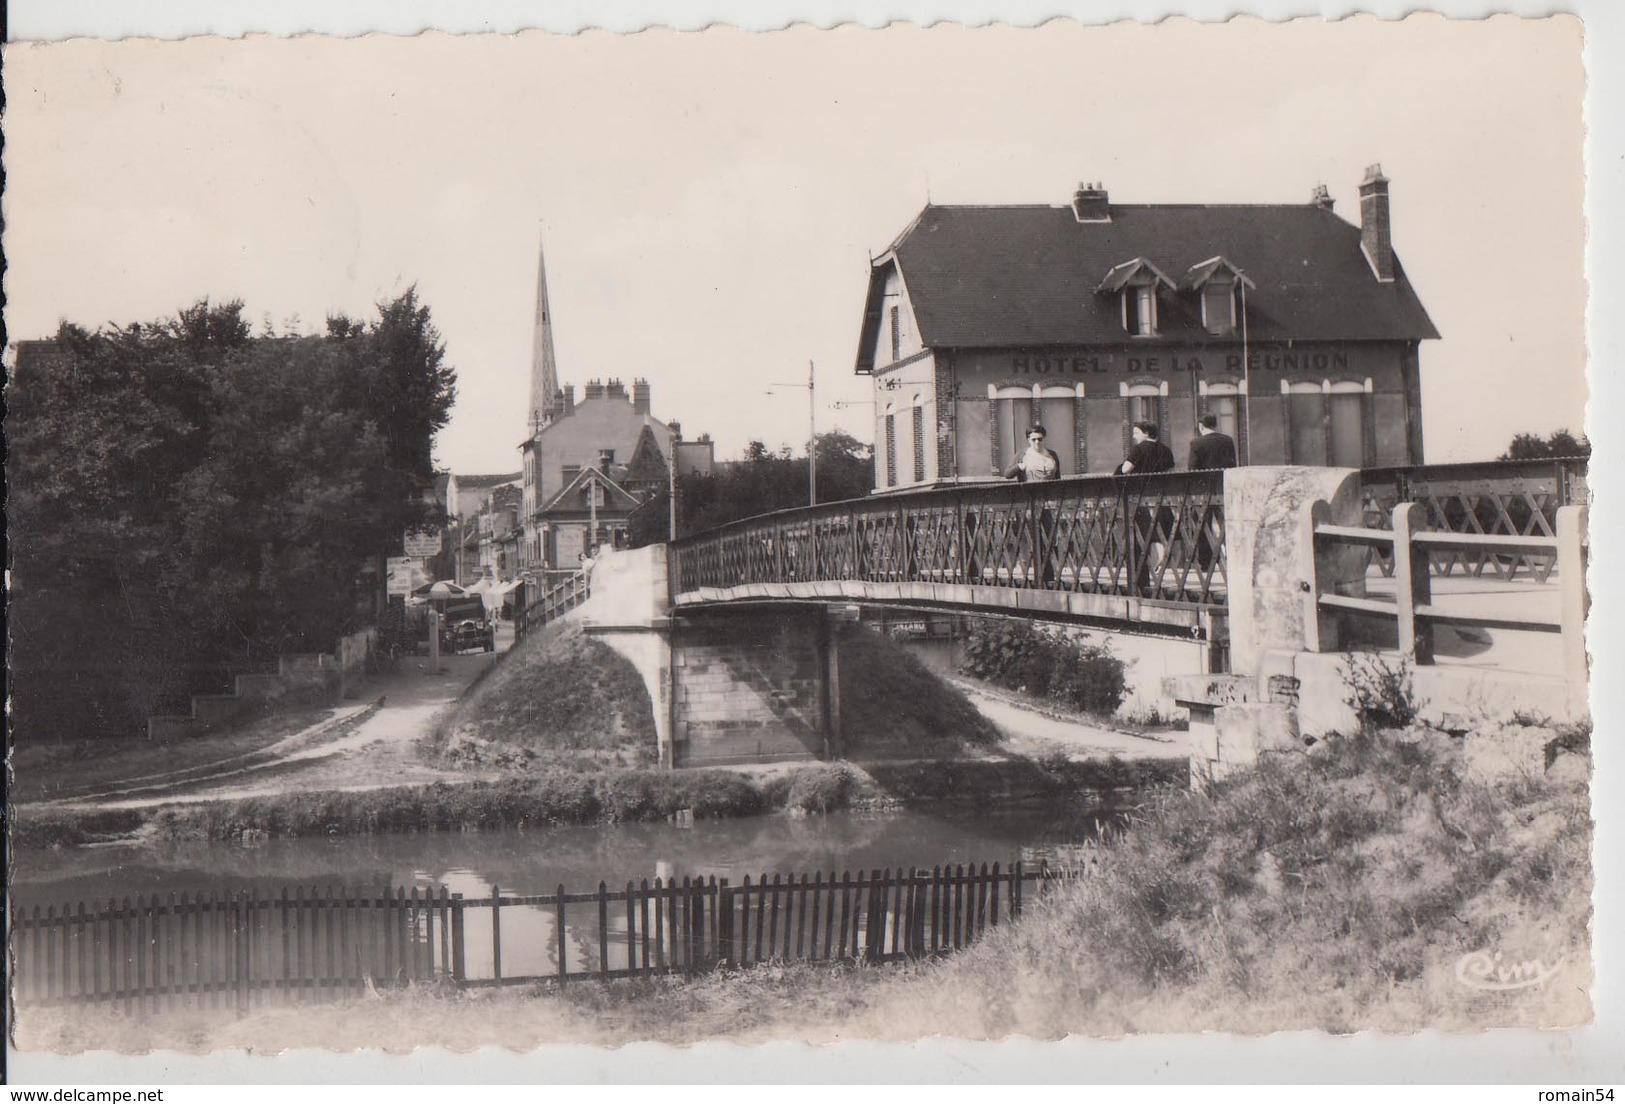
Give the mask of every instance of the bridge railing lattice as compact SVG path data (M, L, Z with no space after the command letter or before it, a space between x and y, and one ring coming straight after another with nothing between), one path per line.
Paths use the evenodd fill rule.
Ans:
M1587 459L1581 456L1364 469L1361 474L1367 528L1385 529L1394 508L1401 502L1414 502L1423 506L1422 527L1426 531L1502 537L1538 537L1556 540L1557 510L1566 505L1585 505L1589 500ZM1511 581L1520 573L1546 583L1556 562L1555 553L1451 548L1431 551L1427 557L1431 574L1444 576L1456 573ZM1384 550L1374 550L1373 559L1383 576L1393 575L1393 556Z
M1190 606L1223 607L1226 587L1222 471L1196 471L1120 477L1086 476L1039 484L972 484L854 500L768 514L679 539L671 544L673 592L797 582L936 583L1129 596Z

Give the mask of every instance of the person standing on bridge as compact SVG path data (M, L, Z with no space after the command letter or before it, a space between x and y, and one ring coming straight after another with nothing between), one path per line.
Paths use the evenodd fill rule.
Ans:
M1237 463L1237 443L1228 435L1218 430L1218 418L1209 412L1198 419L1197 436L1191 441L1188 466L1191 471L1233 469ZM1201 508L1198 520L1197 556L1200 569L1204 575L1210 572L1216 559L1221 539L1217 532L1212 510L1208 508Z
M1060 467L1058 455L1044 445L1046 431L1043 425L1034 423L1027 432L1028 449L1002 474L1007 478L1014 478L1022 482L1032 481L1037 482L1058 480L1060 476Z
M1210 413L1202 416L1197 425L1197 436L1191 441L1188 466L1190 470L1210 470L1234 468L1237 464L1237 443L1228 435L1218 430L1218 418Z
M1060 480L1060 465L1058 455L1044 445L1046 430L1042 424L1034 423L1027 432L1027 449L1003 475L1024 482L1043 482ZM1036 574L1046 587L1054 581L1053 551L1055 530L1055 514L1046 504L1040 508L1038 514L1040 567Z
M1172 511L1166 506L1154 510L1149 505L1137 505L1131 508L1133 539L1128 550L1129 568L1136 593L1149 596L1153 571L1160 577L1168 531L1173 527ZM1132 424L1130 451L1116 474L1152 474L1171 471L1177 466L1172 450L1160 442L1158 425L1150 421L1140 421ZM1146 492L1134 487L1127 492L1131 500L1139 498Z
M1119 466L1118 474L1149 474L1174 470L1176 463L1172 450L1159 441L1159 429L1153 421L1134 422L1131 428L1131 447L1125 461Z

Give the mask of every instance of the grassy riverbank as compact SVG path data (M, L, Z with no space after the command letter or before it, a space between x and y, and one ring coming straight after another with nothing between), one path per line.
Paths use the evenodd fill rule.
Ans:
M601 642L586 635L576 620L554 624L517 642L490 673L468 689L439 726L430 750L455 766L521 768L536 758L588 768L599 766L650 766L657 760L652 705L639 674L629 662Z
M1020 759L873 765L815 763L752 773L722 770L548 770L497 781L349 791L312 791L104 812L31 810L13 826L14 841L19 847L64 846L135 835L174 840L236 840L246 832L298 838L414 832L487 831L508 828L666 820L685 810L697 818L733 817L778 812L824 813L847 808L884 808L954 798L984 802L1012 797L1094 798L1104 805L1120 804L1126 794L1181 781L1183 763L1102 761L1037 763Z

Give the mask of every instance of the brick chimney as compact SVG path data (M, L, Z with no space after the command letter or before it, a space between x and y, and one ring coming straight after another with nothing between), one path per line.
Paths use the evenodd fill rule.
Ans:
M611 467L614 461L614 449L600 448L599 453L598 467L600 472L607 476L609 475Z
M651 409L651 390L650 385L646 379L638 378L633 381L633 402L634 412L640 414L649 414Z
M619 379L610 379L607 383L605 389L606 397L625 400L626 396L626 391L623 382Z
M674 420L667 423L673 441L682 441L682 429L679 421Z
M605 390L603 382L598 379L593 379L586 382L584 389L583 401L589 401L603 398Z
M1080 183L1073 197L1072 206L1076 220L1080 222L1110 222L1108 192L1098 183L1090 184Z
M1327 185L1323 183L1316 185L1311 197L1312 205L1329 212L1333 211L1335 202L1331 196Z
M556 407L559 416L568 416L574 413L575 399L575 384L565 384L559 390L556 401Z
M1365 176L1359 186L1361 214L1361 248L1379 282L1392 282L1394 278L1394 258L1392 249L1388 179L1383 175L1379 163L1367 167Z

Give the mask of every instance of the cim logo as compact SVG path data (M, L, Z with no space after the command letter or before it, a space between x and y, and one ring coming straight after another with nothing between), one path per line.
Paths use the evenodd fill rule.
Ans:
M1512 991L1536 986L1553 977L1563 964L1561 957L1549 965L1538 958L1515 963L1504 959L1500 952L1477 951L1464 955L1456 964L1455 972L1457 980L1466 987L1489 991Z

